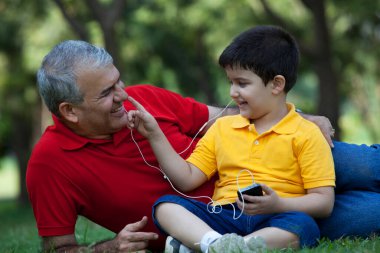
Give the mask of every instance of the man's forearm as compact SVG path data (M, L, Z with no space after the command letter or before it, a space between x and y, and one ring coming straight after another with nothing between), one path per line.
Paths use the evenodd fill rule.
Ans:
M45 249L43 252L46 253L54 252L57 253L79 253L96 252L91 247L82 245L77 245L73 246L62 246L57 248L53 248L53 247Z
M115 240L111 239L110 240L106 240L95 243L88 245L62 245L58 247L54 247L53 245L47 246L45 242L44 247L44 252L47 253L53 252L60 253L103 253L105 252L110 253L114 253L118 252L118 246Z

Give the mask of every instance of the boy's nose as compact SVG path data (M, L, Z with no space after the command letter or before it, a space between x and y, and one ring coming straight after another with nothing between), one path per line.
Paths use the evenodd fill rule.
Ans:
M234 85L231 85L230 90L230 97L238 97L238 92L235 88Z

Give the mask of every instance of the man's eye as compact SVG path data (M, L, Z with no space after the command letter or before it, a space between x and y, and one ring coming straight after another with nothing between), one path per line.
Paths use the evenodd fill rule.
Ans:
M105 97L109 95L111 93L111 89L108 89L102 93L101 97Z

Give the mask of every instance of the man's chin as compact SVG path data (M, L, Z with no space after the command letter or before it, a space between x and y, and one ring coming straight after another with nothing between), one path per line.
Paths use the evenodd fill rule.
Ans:
M113 122L112 127L114 130L115 128L115 132L119 131L124 128L127 127L128 123L127 118L126 116L125 119L123 118Z

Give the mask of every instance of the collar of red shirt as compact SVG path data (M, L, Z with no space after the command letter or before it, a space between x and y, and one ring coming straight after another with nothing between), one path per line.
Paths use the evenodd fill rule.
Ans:
M129 134L129 131L120 131L112 135L112 139L93 139L84 137L76 134L60 121L57 117L53 115L54 126L51 126L53 131L56 133L58 144L62 149L67 150L74 150L79 149L89 143L98 144L113 142L116 146L124 139L125 135Z

